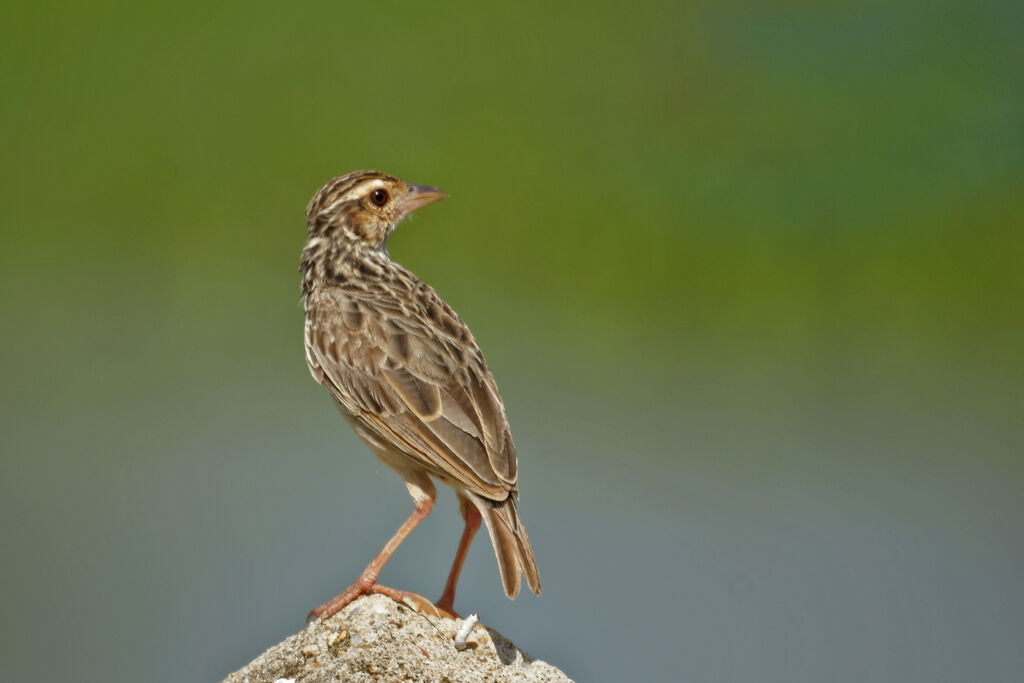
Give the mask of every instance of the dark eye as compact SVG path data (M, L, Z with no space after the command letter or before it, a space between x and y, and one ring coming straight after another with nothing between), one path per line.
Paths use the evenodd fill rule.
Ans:
M378 207L383 207L388 202L389 196L385 190L379 189L375 189L370 196L371 202Z

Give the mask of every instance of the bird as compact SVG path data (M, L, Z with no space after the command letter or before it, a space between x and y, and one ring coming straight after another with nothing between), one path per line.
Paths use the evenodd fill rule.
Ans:
M432 186L409 183L383 172L353 171L330 180L315 193L306 209L307 237L301 256L302 298L305 314L304 344L307 363L313 378L327 389L343 417L380 460L403 479L415 509L351 586L333 599L311 611L307 619L328 618L361 595L376 592L396 600L457 615L453 606L456 586L468 549L482 521L491 538L505 595L512 600L519 594L522 575L531 591L539 596L541 587L535 556L518 510L518 461L506 413L495 381L469 328L435 290L390 258L387 241L402 220L416 210L449 196ZM433 604L421 595L381 585L376 581L381 569L401 543L432 510L436 497L435 480L453 488L465 524L441 598Z

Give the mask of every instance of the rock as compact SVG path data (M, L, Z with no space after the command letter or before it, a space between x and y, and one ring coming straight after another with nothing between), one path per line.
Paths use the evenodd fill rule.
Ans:
M527 681L545 682L570 681L567 676L555 667L526 655L496 631L477 624L467 639L468 647L459 652L452 641L463 622L414 611L384 596L374 594L361 597L326 621L315 620L302 631L269 649L246 666L226 678L225 683L274 683L282 679L303 683L346 681L395 681L480 682Z

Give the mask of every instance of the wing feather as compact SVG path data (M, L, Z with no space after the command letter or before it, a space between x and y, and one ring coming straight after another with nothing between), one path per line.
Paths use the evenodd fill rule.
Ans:
M455 313L426 285L415 290L421 308L411 309L408 303L389 297L387 290L334 291L307 306L306 352L311 371L316 379L326 385L339 404L378 439L415 460L434 473L455 480L477 494L500 501L516 486L516 455L497 387L470 332ZM417 314L425 309L442 318L440 323Z

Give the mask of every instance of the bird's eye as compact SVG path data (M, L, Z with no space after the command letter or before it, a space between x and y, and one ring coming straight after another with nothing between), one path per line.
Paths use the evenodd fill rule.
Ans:
M378 207L383 207L388 201L389 197L387 191L380 189L375 189L370 196L371 202Z

